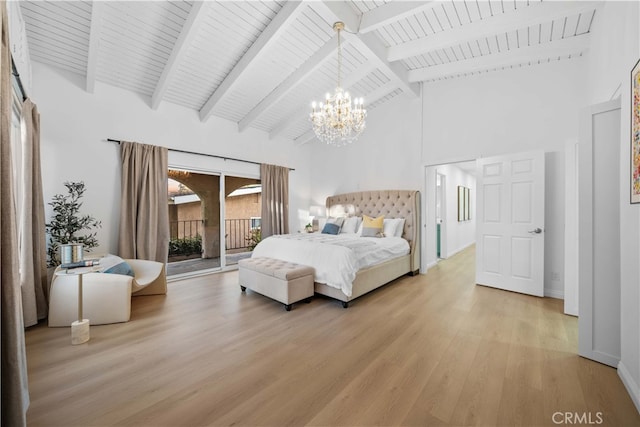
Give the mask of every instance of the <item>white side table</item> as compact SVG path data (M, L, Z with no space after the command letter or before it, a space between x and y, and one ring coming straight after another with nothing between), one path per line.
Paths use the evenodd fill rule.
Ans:
M69 276L74 275L78 277L78 320L72 322L71 327L71 337L72 345L82 344L90 340L90 326L89 319L83 319L83 275L97 271L100 267L79 267L81 268L67 269L61 269L54 274L62 276L67 275Z

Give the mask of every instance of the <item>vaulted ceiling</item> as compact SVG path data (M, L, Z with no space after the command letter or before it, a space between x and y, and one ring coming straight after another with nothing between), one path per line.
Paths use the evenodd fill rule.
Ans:
M430 82L572 59L586 53L600 2L520 0L411 1L359 0L337 1L264 1L21 1L21 10L25 21L31 60L45 63L86 77L86 91L92 92L97 81L148 96L150 108L157 109L162 102L174 103L197 111L203 122L213 115L236 122L241 132L249 127L269 132L270 137L283 136L303 143L313 138L308 118L311 100L319 100L336 86L337 62L337 39L332 27L334 22L343 21L347 27L343 33L343 87L354 95L365 99L365 107L370 110L397 96L414 97L419 96L419 82Z

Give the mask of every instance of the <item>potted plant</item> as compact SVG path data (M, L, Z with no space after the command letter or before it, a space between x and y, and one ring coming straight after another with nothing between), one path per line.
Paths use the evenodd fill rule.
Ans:
M101 222L89 215L80 215L80 209L82 205L81 199L85 190L85 184L82 182L65 182L64 184L68 191L68 194L57 194L53 196L52 201L48 204L53 207L53 216L50 222L45 225L50 238L49 246L47 250L48 266L55 267L60 264L58 249L59 245L71 243L82 243L84 249L90 252L92 248L98 246L97 234L96 232L80 235L78 233L84 230L90 230L101 227Z
M305 227L305 231L308 233L312 233L313 231L313 225L310 223L308 223Z
M261 235L261 228L257 227L259 228L253 228L249 233L246 238L246 239L248 243L248 247L249 251L253 251L253 250L261 240L262 236Z

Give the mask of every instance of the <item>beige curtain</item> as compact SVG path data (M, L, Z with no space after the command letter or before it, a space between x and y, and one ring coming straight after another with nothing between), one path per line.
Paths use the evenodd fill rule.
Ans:
M263 238L273 235L281 234L285 234L289 233L288 220L289 203L288 186L289 168L265 164L261 164L262 205L261 218L261 233Z
M23 102L22 115L26 130L23 148L22 188L23 192L19 232L21 283L23 314L25 327L31 326L47 316L47 301L46 297L47 287L46 248L44 205L42 185L40 153L40 119L36 105L28 99Z
M0 243L0 285L1 359L0 367L1 381L1 426L26 426L26 413L29 403L25 344L20 288L18 249L18 239L14 193L11 147L11 107L12 99L11 76L11 61L6 8L6 2L2 0L0 4L1 25L0 72Z
M168 149L161 147L123 141L121 145L122 174L121 187L121 207L119 237L119 255L124 258L153 260L166 263L168 255L169 235L168 204Z

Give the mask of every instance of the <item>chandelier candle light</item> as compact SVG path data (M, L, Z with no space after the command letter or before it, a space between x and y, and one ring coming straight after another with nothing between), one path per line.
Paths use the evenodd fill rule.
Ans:
M352 101L348 92L344 92L341 86L341 79L342 53L340 33L344 28L344 22L335 22L332 28L337 32L338 48L338 73L337 86L333 95L327 93L325 103L312 102L312 111L310 115L313 131L318 138L329 145L340 146L355 141L365 128L366 111L363 106L363 98L355 98L352 106Z

